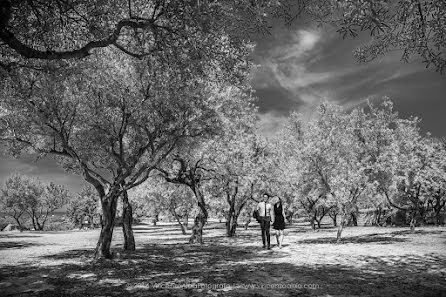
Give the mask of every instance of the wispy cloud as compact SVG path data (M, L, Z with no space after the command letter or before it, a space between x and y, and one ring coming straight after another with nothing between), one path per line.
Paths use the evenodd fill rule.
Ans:
M278 46L271 48L269 52L270 57L279 61L287 61L291 59L302 59L307 56L309 52L313 50L322 37L321 31L317 30L306 30L302 29L292 32L288 32L286 39L282 39L282 44L278 44Z
M252 84L254 88L261 89L273 88L276 89L281 88L289 94L288 99L292 100L298 103L298 108L300 111L314 106L326 98L327 92L316 90L312 86L330 81L341 73L330 71L312 71L309 67L311 63L318 59L317 57L323 54L321 43L324 36L324 31L313 29L301 29L294 32L288 32L279 38L275 44L262 52L258 57L258 61L261 66L256 69L253 75Z

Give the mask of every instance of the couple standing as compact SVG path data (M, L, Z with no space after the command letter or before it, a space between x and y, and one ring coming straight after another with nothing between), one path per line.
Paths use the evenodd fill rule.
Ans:
M268 202L269 198L268 194L263 194L263 201L259 202L257 206L258 215L262 233L263 248L271 249L270 240L270 223L273 222L273 227L276 231L276 238L279 248L282 248L282 244L284 236L283 231L285 228L285 219L284 210L282 205L282 201L278 196L274 207Z

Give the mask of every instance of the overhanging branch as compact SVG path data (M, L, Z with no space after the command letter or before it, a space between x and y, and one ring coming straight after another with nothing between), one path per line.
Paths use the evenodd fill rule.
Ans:
M157 28L153 21L148 19L139 21L127 19L123 19L117 23L114 32L106 38L101 40L90 41L85 45L75 50L61 51L44 51L33 48L19 40L15 35L4 26L0 30L0 39L12 49L14 49L17 53L26 58L42 59L47 60L57 60L68 59L83 58L90 55L90 51L96 48L103 48L111 45L115 45L121 33L121 31L124 27L128 27L136 29L145 29L150 27L153 29Z

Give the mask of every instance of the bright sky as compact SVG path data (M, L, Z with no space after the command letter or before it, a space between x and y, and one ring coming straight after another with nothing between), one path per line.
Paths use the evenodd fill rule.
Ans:
M446 75L442 76L430 69L426 69L419 60L406 65L400 61L401 53L397 52L365 65L360 65L355 62L352 52L357 44L364 42L366 38L344 40L331 28L301 27L289 29L276 28L271 35L258 39L254 54L254 60L258 66L253 72L251 81L259 100L261 130L267 135L274 133L291 111L297 111L311 116L312 111L321 101L328 100L349 107L364 104L365 100L378 101L387 95L395 103L395 107L402 117L417 116L422 118L422 128L436 136L446 136L446 118L443 114L446 110ZM67 185L73 193L79 190L85 182L81 178L64 172L51 160L44 160L34 163L32 158L15 159L0 153L0 186L2 187L6 178L14 171L33 176L37 176L43 180Z

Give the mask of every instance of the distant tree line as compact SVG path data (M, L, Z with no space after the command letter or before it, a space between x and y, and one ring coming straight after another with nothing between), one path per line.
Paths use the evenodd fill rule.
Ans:
M64 186L56 184L52 182L48 183L43 183L38 179L19 174L13 174L7 179L3 188L0 193L0 203L2 210L8 215L12 217L21 230L31 228L25 224L26 219L30 220L33 230L44 230L46 224L50 216L58 209L65 205L69 200L70 196L68 191Z

